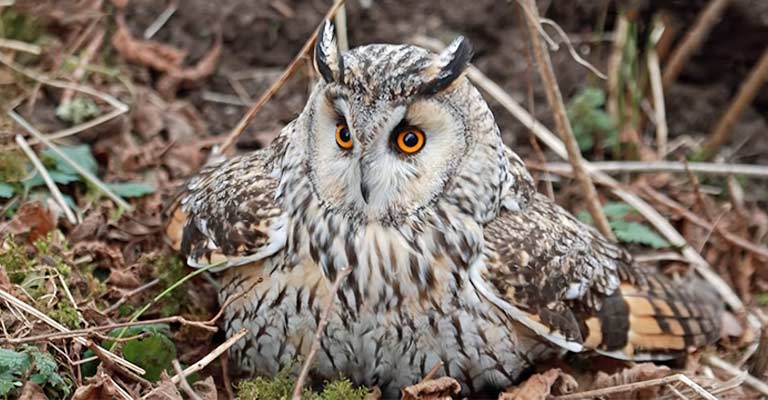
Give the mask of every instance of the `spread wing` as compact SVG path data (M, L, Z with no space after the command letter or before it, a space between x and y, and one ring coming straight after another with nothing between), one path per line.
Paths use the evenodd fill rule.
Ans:
M537 194L523 211L504 211L484 229L486 245L485 266L478 272L481 292L497 306L542 337L571 351L593 350L618 358L639 360L669 358L670 354L710 343L719 336L721 302L695 283L675 283L654 270L644 269L634 263L629 255L542 195Z
M286 241L286 216L276 200L278 180L272 173L274 164L279 160L280 138L277 143L268 148L208 166L188 182L185 192L166 229L166 233L173 246L186 256L188 264L193 267L202 267L210 264L224 262L217 270L249 263L271 256L282 249Z

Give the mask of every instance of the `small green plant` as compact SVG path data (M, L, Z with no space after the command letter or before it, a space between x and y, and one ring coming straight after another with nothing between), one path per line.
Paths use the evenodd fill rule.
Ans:
M627 217L635 213L634 209L626 203L618 202L609 202L602 206L611 227L617 238L620 242L642 244L656 249L661 248L669 247L669 243L647 226L637 222L627 221ZM592 218L587 212L583 211L579 213L578 218L584 222L592 224Z
M245 400L287 400L291 398L295 381L291 375L292 363L280 370L273 378L266 378L260 377L250 380L242 381L238 386L238 398ZM317 400L363 400L370 391L364 387L356 387L347 379L341 378L330 382L326 382L321 392L315 392L309 389L305 389L302 395L302 399Z
M573 131L582 152L592 150L598 141L605 147L615 147L619 144L618 130L615 123L607 112L603 109L606 99L605 93L602 89L591 87L585 87L570 101L567 111L568 117L572 125Z
M94 101L87 97L79 96L68 102L62 103L56 110L56 116L61 120L75 124L80 124L94 118L99 115L101 111Z
M28 380L38 385L46 391L57 395L53 398L64 398L70 393L72 383L68 376L59 374L57 370L57 365L53 357L48 353L33 346L25 345L18 351L0 348L0 396L8 397L23 386L23 382Z

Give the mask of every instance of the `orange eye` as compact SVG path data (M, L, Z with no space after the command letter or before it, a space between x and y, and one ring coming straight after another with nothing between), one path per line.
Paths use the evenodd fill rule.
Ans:
M406 128L399 132L396 137L396 144L399 150L407 154L414 154L422 149L426 141L425 134L420 130L416 128Z
M352 138L348 128L345 123L338 123L336 127L336 141L339 147L343 149L348 150L352 149L353 145Z

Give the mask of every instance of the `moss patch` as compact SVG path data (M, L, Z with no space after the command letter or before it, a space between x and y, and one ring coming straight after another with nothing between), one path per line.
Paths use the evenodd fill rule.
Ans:
M286 400L291 398L295 380L290 374L291 366L287 366L280 371L277 375L271 378L265 378L261 377L250 380L242 381L238 386L237 397L243 400ZM321 392L316 392L306 388L301 398L312 400L364 400L369 391L366 387L355 387L347 378L342 378L332 381L326 382Z

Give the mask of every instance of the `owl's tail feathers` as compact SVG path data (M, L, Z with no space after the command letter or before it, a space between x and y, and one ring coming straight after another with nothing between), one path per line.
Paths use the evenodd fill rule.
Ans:
M627 283L622 284L619 291L605 299L598 314L585 321L586 328L585 345L603 354L617 358L635 360L654 360L674 358L678 354L696 349L716 341L720 336L721 321L723 312L722 302L700 289L703 282L692 282L686 285L673 285L665 276L647 276L647 284L642 287Z

